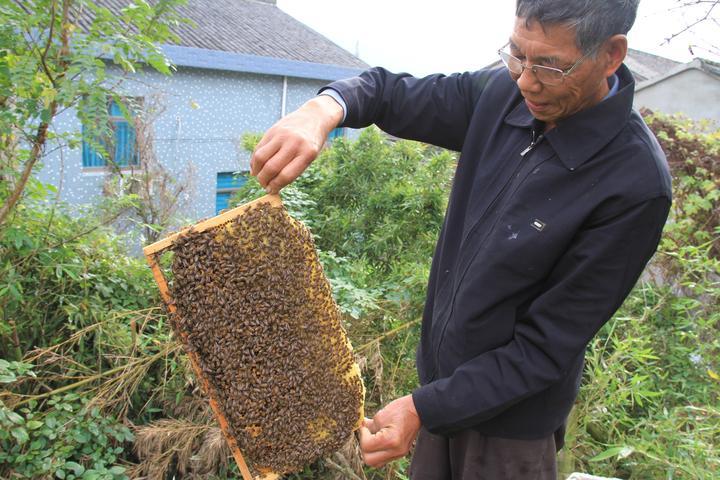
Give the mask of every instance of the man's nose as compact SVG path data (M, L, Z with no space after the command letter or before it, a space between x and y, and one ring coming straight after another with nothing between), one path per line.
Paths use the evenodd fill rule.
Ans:
M524 68L522 73L516 80L517 84L521 91L526 91L534 93L538 93L542 88L542 84L538 80L536 75L531 68Z

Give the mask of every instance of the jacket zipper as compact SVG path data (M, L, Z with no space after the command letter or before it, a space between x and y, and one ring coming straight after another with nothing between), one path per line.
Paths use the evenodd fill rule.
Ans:
M524 150L520 153L521 157L525 157L525 155L529 153L537 144L541 142L544 137L544 134L540 134L536 139L536 133L533 129L532 134L532 139L530 145Z
M470 238L480 225L482 221L488 213L492 211L495 205L504 195L507 189L523 166L525 162L520 161L500 191L468 234L464 240ZM439 358L442 343L444 339L447 326L454 310L455 296L456 296L455 285L452 285L450 310L446 316L443 326L440 333L440 338L437 346L435 350L435 362L433 374L431 375L430 382L435 379L439 370ZM537 146L544 139L544 134L537 135L537 133L533 128L532 133L531 142L520 154L523 158ZM483 241L487 238L487 234Z

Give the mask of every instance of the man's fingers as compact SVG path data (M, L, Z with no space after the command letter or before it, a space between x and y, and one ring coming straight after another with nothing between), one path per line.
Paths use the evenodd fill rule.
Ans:
M365 454L363 454L363 459L364 463L373 468L379 468L385 465L391 461L395 460L404 456L387 450L385 451L376 452Z
M275 179L278 174L296 157L295 148L293 145L286 144L282 144L280 148L259 169L257 176L257 180L263 187L267 188L270 182Z
M405 455L401 448L395 443L389 429L385 428L374 434L366 427L364 426L360 428L360 445L364 462L369 466L374 468L378 468L393 460L401 457Z
M272 158L281 150L283 144L276 136L268 139L266 143L258 145L253 153L251 160L251 174L257 176L258 176L267 162Z
M307 158L307 156L300 155L294 159L287 165L268 183L267 188L270 193L278 193L281 189L289 184L301 175L303 171L307 168L310 163Z
M385 427L374 433L366 427L361 427L360 436L360 447L363 452L371 452L389 450L393 451L401 449L401 447L395 431L392 427Z
M252 153L250 163L250 167L251 167L250 171L253 176L257 174L258 165L257 152L267 144L273 138L272 132L266 132L258 143L255 147Z
M360 448L363 453L363 457L368 453L376 450L375 445L376 441L373 439L374 435L367 427L361 426L359 430L359 440Z
M363 421L363 426L367 428L371 433L375 433L377 432L377 428L375 427L374 420L369 418L365 417Z

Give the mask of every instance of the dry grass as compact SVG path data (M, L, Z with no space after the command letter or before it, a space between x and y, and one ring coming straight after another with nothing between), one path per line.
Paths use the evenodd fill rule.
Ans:
M147 425L134 427L135 438L134 451L141 461L133 470L133 478L161 479L172 471L184 476L190 474L207 474L215 472L228 465L228 459L231 454L219 428L209 424L198 424L180 419L164 419Z

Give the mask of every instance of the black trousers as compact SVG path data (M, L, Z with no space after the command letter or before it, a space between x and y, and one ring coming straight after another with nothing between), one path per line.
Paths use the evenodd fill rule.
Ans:
M557 468L556 459L557 447L554 435L538 440L520 440L486 437L473 430L467 430L451 437L433 435L422 427L417 438L409 472L410 480L557 480Z

